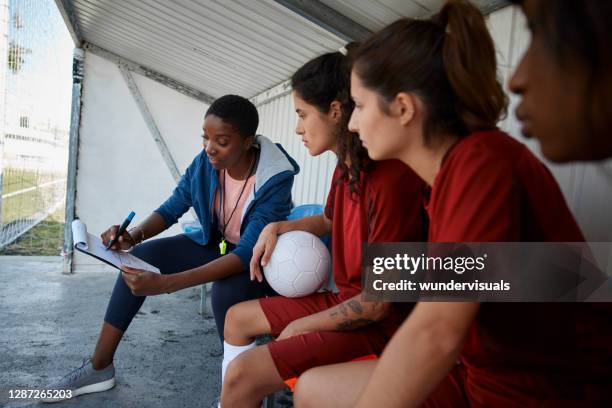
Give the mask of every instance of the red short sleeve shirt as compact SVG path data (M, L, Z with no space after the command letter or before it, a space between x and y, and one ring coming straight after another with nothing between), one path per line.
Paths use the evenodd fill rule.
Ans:
M581 242L584 238L555 180L547 168L522 144L502 132L492 131L472 134L458 142L447 154L433 185L427 208L430 218L429 240L433 242L501 242L531 241L536 242ZM575 390L575 377L579 371L580 380L589 381L598 376L589 373L611 373L611 353L610 306L601 304L541 303L483 303L464 346L462 358L469 372L478 377L478 387L482 390L523 390L523 396L531 394L537 398L546 395L554 400L561 392ZM610 340L605 341L595 340L599 336Z
M429 240L436 242L486 242L533 241L570 242L585 241L583 236L567 205L558 185L548 169L522 144L501 131L476 133L461 140L448 152L433 185L428 207L430 219Z
M332 246L334 279L343 300L361 293L361 247L363 242L426 241L426 216L423 205L424 182L409 168L401 162L395 160L368 163L367 171L361 173L361 194L351 194L348 182L341 178L339 167L335 169L325 209L325 216L332 221Z

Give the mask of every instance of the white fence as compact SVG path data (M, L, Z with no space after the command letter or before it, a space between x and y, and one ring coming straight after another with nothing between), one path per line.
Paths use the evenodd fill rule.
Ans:
M72 41L54 2L43 0L0 0L0 180L0 249L14 241L56 211L61 213L65 203L68 130L70 120ZM60 243L53 246L60 248L62 235L52 238Z

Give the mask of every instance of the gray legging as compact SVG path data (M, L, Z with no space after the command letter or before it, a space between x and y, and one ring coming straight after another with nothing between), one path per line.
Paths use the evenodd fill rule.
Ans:
M217 236L212 237L208 245L200 246L184 235L178 235L173 237L156 239L144 243L135 247L130 253L159 268L162 274L169 274L183 271L203 265L220 257ZM266 282L262 283L250 280L248 271L244 271L213 283L211 300L214 317L221 342L223 342L223 334L226 311L232 306L240 302L275 294ZM104 320L113 326L125 332L147 296L134 296L120 274L117 279L109 302ZM228 252L233 249L234 245L228 244Z

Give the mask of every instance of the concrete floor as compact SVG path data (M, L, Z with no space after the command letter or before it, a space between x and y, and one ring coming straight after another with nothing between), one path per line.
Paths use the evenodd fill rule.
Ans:
M197 313L199 294L195 289L187 289L174 294L149 297L124 337L115 357L118 385L110 391L82 396L70 401L49 405L30 400L9 400L9 389L39 389L80 365L83 359L92 353L110 294L117 275L109 272L62 275L61 259L57 257L20 257L0 256L0 406L13 407L39 406L66 407L208 407L219 394L222 350L212 317L203 318Z

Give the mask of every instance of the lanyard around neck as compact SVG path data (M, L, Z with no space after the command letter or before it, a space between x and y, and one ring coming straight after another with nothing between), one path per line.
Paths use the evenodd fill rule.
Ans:
M221 242L219 245L222 256L225 254L226 248L225 235L226 229L230 222L239 204L241 198L246 188L248 182L253 173L255 167L256 157L257 152L254 152L253 160L250 165L249 172L244 182L240 192L233 209L227 221L225 219L225 210L224 206L225 190L226 169L223 170L223 179L222 184L220 187L221 191L220 198L220 215L222 227L222 237Z

